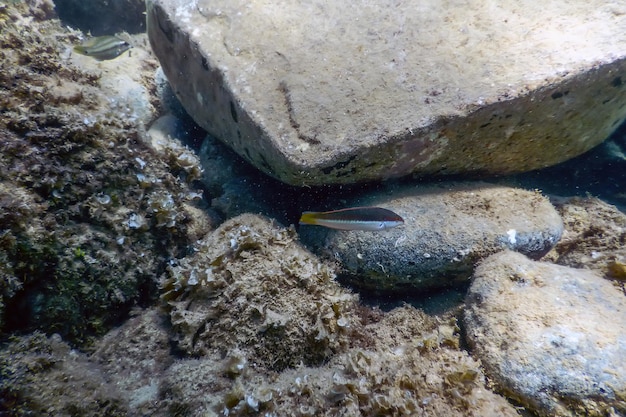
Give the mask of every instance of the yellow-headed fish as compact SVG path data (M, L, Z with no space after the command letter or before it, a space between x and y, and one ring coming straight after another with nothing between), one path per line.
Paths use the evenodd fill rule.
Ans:
M392 211L383 208L375 207L356 207L338 210L322 212L303 212L299 221L300 224L325 226L329 228L343 230L354 230L377 231L393 228L403 224L404 220L398 215Z
M129 43L115 36L101 36L99 37L94 37L87 40L80 45L74 46L73 50L77 53L95 58L98 61L114 59L132 47Z

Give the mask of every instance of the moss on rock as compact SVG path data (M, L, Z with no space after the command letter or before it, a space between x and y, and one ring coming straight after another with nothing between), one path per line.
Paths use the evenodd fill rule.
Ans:
M466 353L454 346L459 332L449 333L451 322L440 322L411 307L403 307L379 315L374 322L364 325L361 337L355 338L351 347L329 358L327 362L318 366L301 365L276 373L257 367L245 366L235 375L227 373L236 355L222 357L214 352L199 359L185 359L175 362L164 375L162 387L163 405L171 415L218 415L241 416L254 415L277 416L433 416L518 416L516 410L503 398L486 389L486 381L479 364Z
M80 416L104 417L127 416L129 411L120 393L114 385L105 381L98 368L94 366L83 356L72 350L69 345L62 341L58 335L49 337L40 332L35 332L29 336L12 340L0 353L0 415L13 417L54 415L59 417Z
M238 349L242 361L277 371L303 363L312 365L322 363L333 353L340 351L348 345L349 337L360 325L356 312L357 297L335 283L333 269L327 264L322 263L298 243L293 230L279 227L263 217L247 214L229 220L198 244L195 255L183 259L168 268L167 277L163 285L179 347L188 355L203 356L217 350L225 355Z
M157 297L157 277L163 272L167 260L184 252L189 242L188 223L199 214L185 209L195 197L188 184L177 177L181 167L170 167L161 155L149 146L144 127L134 118L128 118L99 85L99 75L71 65L61 55L78 39L76 33L61 26L58 20L32 21L26 5L1 5L0 10L0 200L0 302L1 313L0 333L38 329L58 333L73 344L87 344L93 336L102 334L126 317L131 306L150 304ZM199 170L189 162L183 169Z

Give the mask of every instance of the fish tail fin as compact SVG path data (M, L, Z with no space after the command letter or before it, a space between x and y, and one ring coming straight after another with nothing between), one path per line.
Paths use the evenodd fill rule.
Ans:
M308 211L307 212L303 212L300 218L299 223L299 224L303 224L316 225L317 223L316 216L315 218L316 212L312 212Z

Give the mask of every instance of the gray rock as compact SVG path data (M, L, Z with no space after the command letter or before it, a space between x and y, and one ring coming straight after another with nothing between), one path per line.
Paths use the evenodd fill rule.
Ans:
M560 416L587 415L623 415L626 411L626 299L610 282L589 271L532 261L520 254L508 251L488 257L477 269L467 299L465 318L468 340L476 355L482 362L488 374L504 391L541 415Z
M603 276L622 281L626 281L626 225L626 213L619 210L615 207L596 198L590 197L583 198L582 197L554 199L555 206L563 220L565 228L562 239L544 259L562 265L577 268L590 269Z
M227 219L246 213L252 213L263 214L286 224L290 224L290 217L285 214L292 212L297 205L297 198L299 188L289 187L265 175L249 164L218 140L208 134L200 147L199 156L203 170L201 181L205 186L210 197L211 207Z
M300 226L301 239L316 252L336 259L342 265L344 278L358 287L387 291L422 290L445 287L467 281L477 261L506 248L519 251L533 257L539 257L547 252L560 238L563 226L558 214L546 198L536 192L482 183L448 183L444 185L397 190L392 197L379 197L348 202L347 206L371 205L389 208L405 219L404 226L381 232L353 231L337 231L315 226Z
M148 32L153 49L181 102L196 122L264 172L293 185L314 185L375 180L412 174L489 173L497 174L525 171L554 164L580 154L603 141L626 116L626 31L626 5L595 0L574 5L566 0L519 5L515 2L500 3L497 8L480 0L466 2L381 0L363 5L317 0L309 2L252 3L242 0L197 1L175 0L148 0L147 5Z

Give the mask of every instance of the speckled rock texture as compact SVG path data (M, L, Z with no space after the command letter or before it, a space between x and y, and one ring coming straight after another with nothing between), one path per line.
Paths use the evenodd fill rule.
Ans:
M258 2L223 0L148 0L147 5L148 35L163 68L188 113L203 127L263 171L289 184L304 185L359 182L415 174L499 174L530 170L554 164L580 154L603 141L626 116L626 5L617 1L596 0L573 3L564 0L520 4L513 2L494 4L479 1L383 1L356 3L316 1Z
M159 153L149 145L142 119L136 116L135 108L102 84L105 77L97 68L81 66L65 53L78 39L79 33L63 27L57 19L41 20L32 18L39 14L23 5L14 6L2 4L0 10L0 184L0 315L0 334L38 330L57 333L74 346L88 344L124 319L133 306L149 304L158 298L158 278L170 258L180 256L192 240L212 229L205 214L194 206L198 197L190 183L201 172L196 160L182 162L165 151ZM132 76L153 73L154 59L136 53L139 62L132 68L149 70ZM151 90L146 82L144 91Z
M615 207L598 199L589 197L585 198L576 198L555 199L554 203L564 222L565 227L562 239L546 256L544 260L549 260L555 263L572 267L590 269L608 278L613 279L616 285L623 287L626 282L626 214Z
M295 231L277 227L264 217L245 214L227 221L199 242L193 255L185 258L168 268L167 277L163 284L164 298L169 304L172 325L177 335L178 348L189 355L197 356L217 352L223 355L230 354L244 362L249 361L276 371L301 364L319 364L334 352L345 349L352 335L351 324L357 321L357 297L336 283L334 271L330 265L321 263L317 258L297 243Z
M517 252L505 251L489 257L477 268L467 299L465 318L468 342L488 374L501 390L543 416L623 415L626 411L626 297L608 281L590 271L532 261Z
M422 291L449 286L468 281L477 261L503 249L513 249L537 259L548 252L561 236L563 226L559 215L547 199L538 192L482 183L443 183L437 186L409 187L395 190L391 196L384 195L346 202L347 206L373 205L388 208L403 217L405 224L394 229L379 232L357 231L337 231L315 226L300 225L299 231L302 241L316 252L337 261L341 267L341 277L355 286L376 291L402 292L408 290Z

